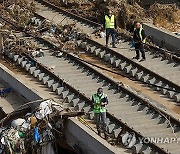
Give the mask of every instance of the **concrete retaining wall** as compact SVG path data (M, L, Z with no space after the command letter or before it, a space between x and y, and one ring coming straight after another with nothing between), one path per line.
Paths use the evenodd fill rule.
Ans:
M180 49L180 37L170 32L166 31L162 29L160 29L150 24L145 23L144 22L143 27L146 33L146 35L151 36L153 36L154 40L159 44L157 45L161 45L161 41L164 41L165 42L165 46L170 50L175 51L179 53L180 53L180 51L177 50Z
M66 130L65 135L69 145L72 147L76 146L80 147L80 148L83 153L90 154L115 154L115 153L119 154L123 154L125 152L121 151L120 151L106 142L106 141L99 137L96 133L92 131L82 124L76 119L74 118L70 118L72 119L69 119L66 126ZM20 79L17 79L15 74L7 68L4 65L0 64L0 78L10 85L14 89L28 100L31 101L32 101L40 99L44 99L40 93L26 86L25 82Z
M26 83L19 79L15 78L16 75L11 71L3 65L1 63L0 65L0 78L6 82L7 83L20 94L28 100L30 101L34 101L42 98L41 96L37 94L35 90L31 89L30 88L26 86Z
M72 121L68 121L67 126L66 133L66 137L69 136L68 138L72 139L68 141L71 145L71 141L72 143L72 144L76 143L77 146L80 147L81 151L80 149L79 153L88 154L111 154L115 153L120 154L126 153L122 150L122 151L119 149L118 148L116 149L109 144L103 139L101 137L97 136L97 134L89 129L87 129L87 127L80 123L77 119L73 118L72 117ZM73 135L73 139L72 137ZM85 146L84 144L85 142ZM80 130L82 131L79 131Z

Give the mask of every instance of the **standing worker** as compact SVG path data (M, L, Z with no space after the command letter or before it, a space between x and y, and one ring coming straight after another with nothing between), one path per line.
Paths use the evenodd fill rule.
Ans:
M106 16L105 14L104 23L104 27L106 31L106 47L108 47L109 36L111 35L112 37L112 47L115 48L116 48L115 43L115 35L116 31L114 30L117 28L116 19L115 21L115 17L116 16L112 15L112 11L110 10L108 10L108 14Z
M95 121L97 130L98 131L98 135L101 136L101 122L103 125L103 130L106 141L108 137L107 132L106 116L106 111L105 107L108 103L107 95L103 93L103 89L102 88L98 88L97 93L93 94L92 97L93 109L95 117Z
M142 59L139 61L143 61L146 60L145 53L143 45L144 42L145 44L146 38L146 37L144 29L143 30L142 26L140 22L137 22L135 26L134 34L133 37L135 45L136 57L133 57L138 60L140 58L139 51L140 51L142 55Z

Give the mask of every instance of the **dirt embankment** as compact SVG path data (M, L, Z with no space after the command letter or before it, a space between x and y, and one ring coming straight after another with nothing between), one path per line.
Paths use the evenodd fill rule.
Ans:
M165 1L161 2L160 0L151 0L153 1L145 0L120 0L122 1L114 0L100 0L96 1L88 0L49 0L52 2L57 5L61 7L63 7L76 14L97 22L101 23L105 12L108 10L106 9L111 9L116 16L118 25L121 28L125 29L129 29L130 28L133 21L135 21L148 22L153 24L158 27L161 27L174 32L180 32L180 11L179 6L180 3L176 0L171 0L167 2Z

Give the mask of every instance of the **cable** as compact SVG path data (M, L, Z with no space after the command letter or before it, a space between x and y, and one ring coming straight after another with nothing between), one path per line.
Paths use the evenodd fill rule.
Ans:
M78 116L78 120L84 125L97 134L97 133L88 123L82 116ZM69 108L70 112L71 111L73 110Z
M170 121L170 116L168 120L167 118L163 113L158 110L158 111L160 114L161 115L167 120L172 130L172 132L177 140L177 138L178 138L172 125Z
M78 117L78 120L87 127L97 134L97 133L88 123L83 117Z
M133 81L139 81L143 83L143 84L147 84L147 85L155 87L164 89L175 92L180 93L180 91L175 90L164 87L149 83L147 83L143 81L138 80L129 78L129 77L120 73L118 73L114 71L108 69L97 65L82 59L77 57L75 57L76 59L80 61L88 64L101 69L114 74L119 75L120 75L129 79Z

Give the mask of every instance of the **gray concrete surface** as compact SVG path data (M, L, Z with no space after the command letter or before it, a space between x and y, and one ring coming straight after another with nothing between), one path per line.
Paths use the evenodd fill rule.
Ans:
M66 138L68 135L71 140L70 140L67 142L74 144L74 142L78 143L77 145L82 149L81 153L102 154L114 154L112 153L123 154L124 152L124 150L120 150L120 148L113 147L109 144L96 134L92 131L89 129L88 129L76 119L72 117L70 121L68 121L66 133ZM86 143L86 146L83 144ZM71 137L73 136L74 138ZM79 131L80 130L82 131Z
M170 50L178 52L180 55L180 37L166 30L161 29L154 26L150 24L146 23L143 24L143 28L144 28L147 35L152 36L153 36L154 40L160 45L161 45L161 41L165 42L165 44L164 45ZM179 52L178 50L179 48Z
M28 100L26 100L21 96L17 93L15 92L17 91L12 90L12 92L8 93L6 93L4 97L0 97L0 107L2 107L2 108L5 113L9 113L13 111L19 107L19 106L23 104ZM11 88L10 85L9 85L6 83L0 78L0 88L5 89L7 88Z
M87 153L85 154L119 154L128 153L122 148L118 148L109 144L104 140L97 135L97 134L86 127L80 123L77 119L73 118L72 118L68 120L66 132L65 134L70 146L79 145L80 142L80 147L83 149L81 150ZM46 90L47 94L43 91L41 86L41 90L40 91L36 82L34 85L36 86L31 86L34 84L26 82L28 81L28 80L24 78L25 80L17 74L14 73L4 66L5 65L0 64L0 78L1 78L6 82L13 88L22 95L30 101L32 101L40 99L46 99L49 95L49 91ZM30 82L34 81L31 79L29 79Z
M30 88L26 86L26 83L17 78L14 77L17 76L6 67L4 65L0 64L0 78L10 85L12 85L10 86L14 89L24 97L28 100L33 101L34 101L40 98L38 94L36 93L35 89L30 89Z

